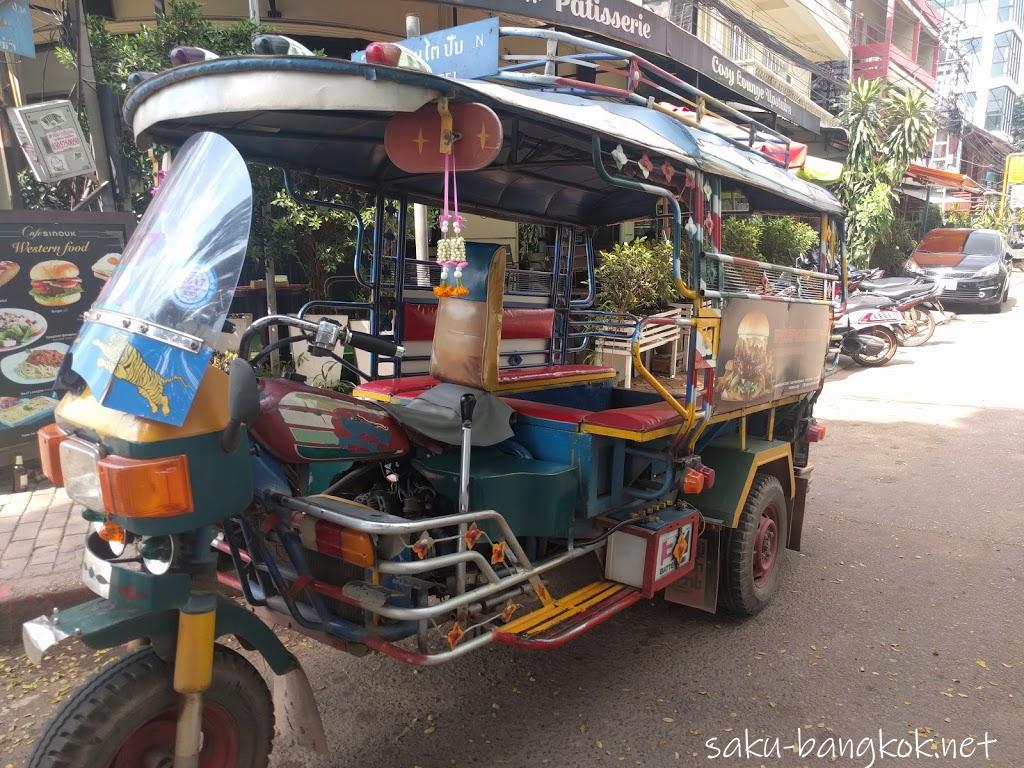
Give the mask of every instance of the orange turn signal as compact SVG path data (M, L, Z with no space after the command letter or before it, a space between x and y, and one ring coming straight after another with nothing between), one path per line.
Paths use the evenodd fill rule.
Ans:
M683 492L687 494L699 494L704 488L705 479L704 475L700 470L692 468L685 469L682 487Z
M124 528L117 524L108 521L104 523L98 531L99 538L109 543L125 543L126 539L126 533Z
M319 552L365 568L373 567L375 562L373 542L368 534L348 529L325 520L315 520L315 534L316 548Z
M63 480L59 450L61 443L69 436L56 424L50 424L38 430L37 434L40 456L41 468L44 475L53 485L63 485Z
M105 508L108 514L130 518L147 518L172 516L193 512L193 503L187 459L184 455L156 459L136 460L115 456L108 456L98 461L98 473Z

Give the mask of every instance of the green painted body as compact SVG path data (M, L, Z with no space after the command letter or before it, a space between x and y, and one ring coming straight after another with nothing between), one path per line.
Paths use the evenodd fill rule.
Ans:
M178 623L178 609L184 607L189 598L188 593L179 606L162 609L122 605L113 600L97 599L67 609L59 614L60 627L75 634L92 648L110 648L141 638L176 638ZM298 663L269 627L253 614L225 597L216 596L216 613L215 636L235 635L259 651L275 674L285 674L294 668Z
M471 477L469 493L473 510L493 509L501 513L517 536L566 536L573 522L579 482L576 467L545 461L519 458L496 451L475 450L471 462ZM452 452L415 460L414 465L440 493L456 501L459 496L459 453ZM498 529L489 523L481 526L492 538L499 535Z
M681 498L698 508L705 517L713 519L726 527L734 527L736 514L745 501L749 484L758 467L777 462L786 462L785 476L789 476L792 467L788 442L747 437L745 449L740 447L738 437L730 436L714 442L701 451L701 461L716 471L715 483L712 488L699 494L682 494ZM788 478L782 485L788 496L793 493ZM778 457L777 453L785 453L785 457Z
M226 454L221 447L221 431L186 438L141 443L131 442L116 438L106 438L101 442L110 453L132 459L145 459L181 455L185 455L188 463L194 508L191 513L171 517L153 518L110 518L126 529L140 535L179 533L218 523L229 516L240 514L252 503L253 485L248 439L241 440L238 449Z

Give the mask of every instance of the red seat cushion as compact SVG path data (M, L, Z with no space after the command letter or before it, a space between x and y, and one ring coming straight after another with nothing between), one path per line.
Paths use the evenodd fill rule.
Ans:
M387 396L414 397L438 384L439 380L427 375L411 375L392 379L384 378L362 383L356 387L356 392L363 392L369 394Z
M564 377L593 377L598 380L613 378L615 374L614 368L592 365L556 365L554 366L499 369L499 391L507 387L518 389L529 388L525 386L535 381L538 385L553 383ZM440 380L428 375L412 375L391 379L380 379L363 383L356 387L355 394L383 399L392 397L412 398L437 385Z
M681 424L683 419L667 402L657 402L649 404L594 412L585 417L582 422L584 425L640 433L644 433Z
M569 407L512 398L502 398L505 403L522 416L556 421L565 423L578 424L587 416L594 412L585 410Z
M506 385L515 384L523 382L539 382L559 379L564 377L587 376L591 375L602 378L609 378L615 375L615 369L609 367L593 365L550 365L552 366L512 368L499 369L499 385Z

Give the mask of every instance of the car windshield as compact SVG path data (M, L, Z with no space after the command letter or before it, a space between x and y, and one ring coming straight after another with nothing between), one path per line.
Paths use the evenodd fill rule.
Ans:
M193 135L175 156L172 167L125 249L122 260L94 305L97 309L106 309L197 337L211 347L223 327L243 265L249 233L252 208L252 187L244 160L228 140L212 132Z
M998 233L982 231L974 231L968 236L964 245L963 252L965 256L977 256L998 257L1002 257L1002 250L1001 239Z

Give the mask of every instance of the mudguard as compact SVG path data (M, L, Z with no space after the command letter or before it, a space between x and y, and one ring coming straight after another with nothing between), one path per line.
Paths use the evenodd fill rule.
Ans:
M247 647L258 651L276 676L273 685L274 707L279 728L301 746L325 753L327 745L323 724L308 679L299 662L284 646L274 632L255 615L227 598L216 595L215 637L234 635ZM178 608L154 611L147 607L129 606L100 598L24 622L22 633L25 651L31 661L39 665L48 649L72 636L97 649L118 646L140 638L171 640L177 636Z
M791 445L787 442L748 437L745 447L741 448L737 437L729 437L713 443L701 452L701 461L715 470L716 480L712 488L699 494L686 494L681 497L701 511L704 516L716 519L726 528L735 528L737 524L755 475L758 471L770 473L779 479L786 497L792 502L795 491L794 474Z

